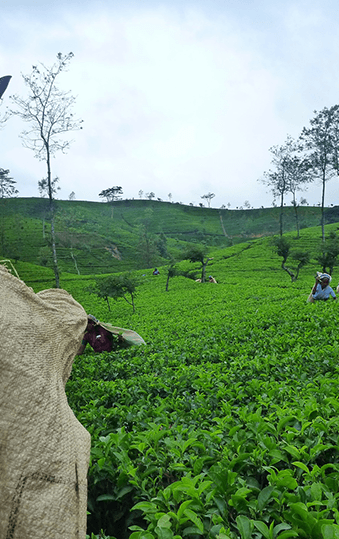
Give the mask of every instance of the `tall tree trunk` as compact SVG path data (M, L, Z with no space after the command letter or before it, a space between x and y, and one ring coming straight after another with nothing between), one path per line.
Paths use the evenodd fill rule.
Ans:
M55 276L55 280L56 288L60 288L60 279L58 265L56 249L55 231L54 222L54 210L52 206L51 211L51 235L52 247L53 263L53 267Z
M77 261L74 255L73 251L73 247L71 245L70 251L71 257L74 263L75 267L76 270L78 275L80 275L80 272L77 265Z
M47 172L48 190L50 206L51 224L51 241L52 245L53 265L54 272L55 276L55 280L56 288L60 288L60 279L58 265L56 249L55 227L54 224L54 209L53 198L52 179L50 162L50 158L49 145L45 142L46 151L47 159L46 157L47 167Z
M1 247L0 251L2 256L5 256L5 222L4 211L1 211L0 213L1 217L0 228L0 247ZM0 199L1 206L3 206L5 203L4 197Z
M282 192L281 196L280 213L279 219L280 231L280 236L284 235L283 234L283 208L284 196Z
M322 237L322 241L325 242L325 213L324 209L325 199L325 188L326 178L326 174L325 170L323 170L322 177L322 192L321 211L321 219Z
M295 212L296 223L297 237L299 240L300 236L299 217L298 210L298 206L295 197L295 193L293 193L293 204Z

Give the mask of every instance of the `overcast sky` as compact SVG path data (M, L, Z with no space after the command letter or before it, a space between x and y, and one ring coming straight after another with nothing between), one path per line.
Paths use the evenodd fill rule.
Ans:
M180 0L149 1L87 0L6 0L1 4L0 76L12 75L12 81L3 97L0 114L10 105L9 95L27 96L21 73L29 74L33 64L53 65L58 52L74 54L67 73L60 75L58 86L76 96L75 115L84 120L83 129L69 135L74 141L67 155L58 154L52 163L52 175L60 178L59 198L67 199L73 190L77 199L98 201L100 190L116 185L123 186L124 198L138 198L140 190L167 201L170 192L174 201L199 204L203 194L215 192L212 207L230 203L232 208L242 205L247 199L253 207L270 206L273 198L257 180L271 165L270 146L284 144L287 135L297 138L316 111L339 103L339 9L337 0ZM45 165L34 158L33 152L23 147L19 134L27 126L16 118L9 120L0 133L0 167L7 169L16 181L20 196L39 196L37 182L47 175ZM339 181L336 177L327 183L326 204L339 204ZM321 186L317 182L303 196L312 204L320 202Z

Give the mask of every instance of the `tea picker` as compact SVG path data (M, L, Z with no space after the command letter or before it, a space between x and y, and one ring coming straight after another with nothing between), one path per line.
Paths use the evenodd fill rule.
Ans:
M329 285L332 279L330 275L326 273L317 272L315 283L308 298L308 302L320 301L327 301L331 295L335 301L336 299L336 295L332 288Z
M92 315L88 315L88 324L80 347L78 351L77 355L81 355L85 349L88 342L95 352L110 352L119 347L124 348L134 345L144 345L146 344L143 338L137 333L135 331L115 326L109 323L102 322Z

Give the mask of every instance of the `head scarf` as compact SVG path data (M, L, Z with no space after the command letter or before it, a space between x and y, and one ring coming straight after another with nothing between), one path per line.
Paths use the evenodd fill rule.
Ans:
M99 320L93 315L89 314L88 317L88 319L92 321L96 324L100 323L99 322Z
M329 283L331 282L332 278L329 274L325 273L317 272L317 277L319 281L322 281L324 279L328 279Z

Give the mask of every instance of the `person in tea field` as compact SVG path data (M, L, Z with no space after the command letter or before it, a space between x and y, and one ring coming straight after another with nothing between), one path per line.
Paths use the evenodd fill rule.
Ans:
M81 355L84 351L88 343L94 351L99 353L104 351L111 352L114 346L117 347L117 343L113 342L112 334L98 324L98 320L92 315L88 315L88 321L85 333L83 337L81 345L78 351L77 355Z
M332 288L329 285L332 279L330 275L326 273L317 272L316 280L308 299L309 302L319 301L317 300L327 301L331 295L335 301L336 299L336 295Z
M153 275L159 275L160 273L158 269L156 267L153 272Z
M210 275L208 279L208 282L217 284L217 283L216 279L212 276ZM197 282L201 283L202 281L202 279L200 278L198 279L196 279L195 282Z
M111 324L100 322L97 318L90 314L88 317L88 321L85 333L83 337L81 345L78 351L77 355L82 355L88 343L96 353L110 352L119 348L126 348L131 345L135 345L146 344L144 340L136 332L113 326Z

